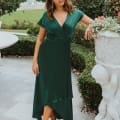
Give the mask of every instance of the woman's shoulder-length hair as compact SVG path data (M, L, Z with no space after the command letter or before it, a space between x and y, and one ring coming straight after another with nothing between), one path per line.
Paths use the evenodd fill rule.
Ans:
M46 0L46 1L45 5L47 14L49 18L53 18L53 13L56 8L54 2L53 4L53 0ZM67 14L69 14L74 10L75 6L73 6L72 2L69 0L65 0L65 2L63 6L65 11L69 13Z

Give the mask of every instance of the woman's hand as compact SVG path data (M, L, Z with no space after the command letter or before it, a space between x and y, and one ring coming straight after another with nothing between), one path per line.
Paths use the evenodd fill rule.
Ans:
M85 31L85 36L83 37L87 40L91 40L93 37L93 32L91 27L89 25Z
M93 37L92 27L90 25L93 21L91 18L86 15L85 14L81 20L81 22L87 25L88 26L85 32L85 36L84 36L86 40L91 40Z
M33 61L32 68L33 73L37 75L38 73L39 75L39 67L37 62L35 61Z

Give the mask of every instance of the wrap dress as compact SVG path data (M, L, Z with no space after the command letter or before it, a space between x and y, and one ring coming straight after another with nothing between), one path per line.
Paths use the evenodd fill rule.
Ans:
M56 115L57 119L69 120L73 120L73 114L72 101L73 95L71 77L71 69L70 48L70 44L72 40L72 34L75 29L75 27L80 20L81 20L84 15L84 13L80 10L76 8L69 14L67 14L67 16L63 25L61 26L55 17L53 19L49 19L48 15L47 17L47 12L45 11L42 16L38 22L38 24L46 29L47 33L46 37L45 37L43 42L40 47L38 57L38 63L40 71L40 73L36 76L34 92L33 109L32 117L39 119L37 120L42 120L43 109L45 105L49 105L54 111Z

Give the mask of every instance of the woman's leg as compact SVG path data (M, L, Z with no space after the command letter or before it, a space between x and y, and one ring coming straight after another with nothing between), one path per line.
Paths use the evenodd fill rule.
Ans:
M47 105L44 107L43 118L43 120L49 120L50 117L51 119L52 120L56 120L55 115L55 113L54 113L52 108Z

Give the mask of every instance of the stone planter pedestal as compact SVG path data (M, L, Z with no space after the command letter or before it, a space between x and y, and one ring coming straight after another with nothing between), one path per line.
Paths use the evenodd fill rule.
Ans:
M95 120L120 120L120 34L114 32L106 31L101 31L103 32L99 32L96 39L95 40L95 51L96 55L95 58L96 64L93 68L91 72L92 76L96 81L96 82L100 84L102 88L102 96L103 98L99 106L99 112L97 116L96 115Z

